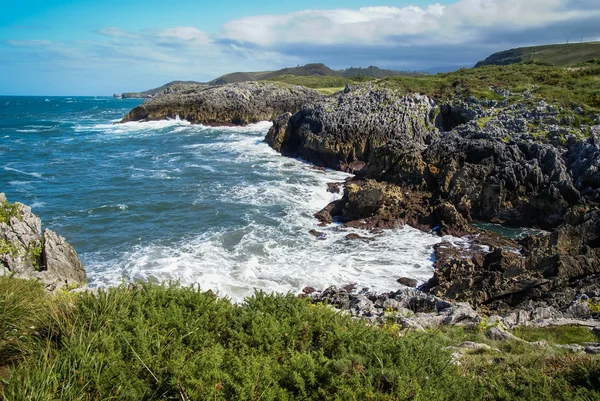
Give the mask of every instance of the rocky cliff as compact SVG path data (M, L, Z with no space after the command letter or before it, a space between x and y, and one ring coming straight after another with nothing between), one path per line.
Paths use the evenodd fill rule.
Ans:
M305 104L299 112L294 115L284 115L276 119L265 140L272 147L287 156L300 157L319 165L351 171L369 162L373 151L393 139L401 140L422 146L432 141L437 132L435 125L437 110L435 103L428 97L419 95L401 96L390 90L378 88L373 85L349 85L340 96L326 98L316 102Z
M439 296L469 303L478 308L499 310L527 305L567 308L584 293L593 302L600 301L600 247L598 205L600 198L600 127L571 125L561 117L561 110L543 102L533 103L524 92L518 102L466 98L439 104L421 95L402 96L388 90L367 86L346 89L343 94L304 106L298 113L279 116L266 138L266 142L285 155L299 156L315 163L356 173L358 177L346 184L343 198L315 214L325 225L335 218L352 227L379 229L409 224L421 229L465 237L470 246L445 243L436 248L435 277L424 289ZM539 227L551 232L519 241L504 239L471 227L472 220L501 223L517 227Z
M86 272L74 249L61 237L51 230L45 229L42 234L40 219L32 213L29 207L19 203L9 204L4 194L0 192L0 274L12 274L18 278L35 279L41 281L47 290L53 292L62 288L72 288L86 284Z
M323 96L316 91L305 87L281 84L250 82L245 82L213 87L209 87L158 95L135 108L123 118L121 122L158 120L179 117L193 123L199 123L209 125L244 125L260 121L269 121L286 112L296 112L305 104L318 100Z

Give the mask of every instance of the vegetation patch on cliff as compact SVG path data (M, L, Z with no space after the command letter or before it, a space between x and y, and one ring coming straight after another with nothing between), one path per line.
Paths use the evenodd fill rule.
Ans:
M4 198L0 198L0 223L8 224L11 217L15 217L20 218L19 211L19 205L16 203L11 204Z
M378 85L406 93L421 93L443 101L451 100L458 96L463 97L472 96L494 100L501 100L505 97L490 88L501 88L509 91L505 94L510 100L510 93L518 93L529 92L533 99L542 99L549 103L565 108L567 112L571 112L575 107L580 107L583 112L600 113L600 67L594 64L590 64L576 69L562 68L529 64L516 64L507 66L489 66L473 69L461 69L455 72L419 77L389 77L378 81ZM523 97L518 97L519 102L523 101Z
M0 281L0 347L3 369L0 397L6 400L20 399L37 400L57 399L194 400L206 399L273 400L463 400L522 399L537 400L598 399L600 386L597 379L600 367L597 358L588 356L565 356L522 350L513 357L507 354L475 353L457 365L448 346L464 340L464 335L440 332L406 333L392 326L382 330L336 312L326 305L315 305L291 295L269 295L259 292L239 306L196 288L184 288L177 285L158 286L143 284L93 293L47 295L38 283L3 277Z

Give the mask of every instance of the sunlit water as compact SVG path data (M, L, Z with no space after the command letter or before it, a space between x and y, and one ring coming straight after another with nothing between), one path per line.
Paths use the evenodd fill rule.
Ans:
M0 97L0 188L10 200L28 204L42 220L43 226L56 230L74 246L85 264L91 286L110 286L136 280L178 280L183 284L199 283L203 289L211 289L238 301L258 289L280 292L297 292L307 285L320 288L351 283L381 291L400 288L396 281L401 275L425 281L432 275L432 246L442 240L438 237L409 228L387 231L371 242L345 240L345 236L352 231L371 237L367 232L343 229L336 224L319 228L313 214L338 196L326 192L326 183L346 179L346 174L333 171L320 171L301 161L282 157L262 142L270 123L263 123L241 128L210 128L177 121L113 124L140 101L105 98L80 98ZM312 228L326 233L325 239L317 239L308 233Z

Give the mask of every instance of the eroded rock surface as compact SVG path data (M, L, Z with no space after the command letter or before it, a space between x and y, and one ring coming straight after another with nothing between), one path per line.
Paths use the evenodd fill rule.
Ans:
M442 243L436 247L435 276L423 289L440 297L467 303L484 311L552 307L564 314L584 294L596 303L600 296L600 211L600 127L573 126L560 115L560 109L541 101L534 104L524 93L521 103L470 98L440 104L420 95L402 96L392 91L367 85L347 88L343 94L306 105L296 114L278 119L267 137L269 144L285 155L302 157L317 164L355 173L357 178L346 183L342 199L332 203L315 215L325 225L337 219L349 227L369 229L393 228L407 224L423 230L463 237L468 244ZM519 240L506 240L472 227L473 220L503 224L514 227L536 227L550 232ZM504 97L517 95L493 89Z
M203 87L190 90L158 95L148 100L128 113L121 122L160 120L179 117L193 123L199 123L209 125L245 125L261 121L269 121L286 112L296 112L305 104L322 98L321 94L315 90L299 86L261 82L245 82L218 86Z
M437 132L435 125L437 107L429 97L419 95L401 96L390 90L378 88L371 85L348 85L344 92L334 97L325 98L316 102L305 104L300 111L292 116L283 116L277 119L271 130L267 135L266 140L273 148L288 156L301 157L318 165L354 172L359 170L370 160L373 150L393 139L402 139L406 142L424 144Z
M42 236L40 219L32 213L28 206L18 203L12 205L8 203L4 194L0 192L0 206L5 210L11 210L8 222L0 222L0 274L12 274L20 278L40 280L48 291L55 291L62 288L71 288L86 284L86 272L74 249L61 237L53 231L45 229Z

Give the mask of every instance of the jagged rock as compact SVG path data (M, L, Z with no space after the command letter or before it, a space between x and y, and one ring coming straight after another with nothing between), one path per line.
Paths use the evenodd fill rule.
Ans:
M346 86L345 91L336 97L330 97L314 103L307 104L297 113L291 117L285 131L277 123L267 136L267 142L284 155L300 157L320 165L335 168L355 162L368 163L372 150L394 139L424 143L433 135L437 133L435 122L437 108L434 101L422 95L400 96L390 90L383 89L370 85ZM274 141L269 138L279 138Z
M436 228L440 234L467 235L467 246L444 242L436 247L435 277L423 288L430 294L456 301L467 302L479 310L504 312L514 309L526 311L527 319L572 321L586 319L584 308L573 304L578 295L600 287L600 168L599 129L595 127L578 128L561 126L560 109L544 102L515 103L480 101L472 97L455 99L439 106L429 99L419 96L403 96L369 85L349 87L340 95L308 104L292 116L285 116L274 125L272 137L280 138L273 147L285 155L300 156L317 164L355 172L359 176L346 185L343 198L316 214L325 225L337 218L349 227L372 229L392 228L407 224L426 230ZM519 241L501 241L470 227L472 219L515 226L538 227L551 232L532 236ZM561 317L535 317L541 309L551 315L557 310Z
M45 230L42 237L40 219L32 213L30 207L15 202L16 209L14 215L10 217L8 224L0 221L0 274L12 274L20 278L40 280L48 291L54 291L65 287L69 288L84 285L86 281L86 274L82 264L75 251L64 239L48 229ZM0 207L9 207L4 194L0 193Z
M347 235L346 234L345 239L353 241L358 240L360 240L366 242L371 242L375 240L374 238L365 237L355 233L351 233Z
M130 111L120 122L159 120L179 117L193 123L200 123L208 125L244 125L261 121L269 121L285 113L297 112L304 104L315 101L323 97L319 92L305 87L263 82L244 82L217 86L198 87L194 89L162 94L156 96Z
M331 193L338 194L341 192L340 186L344 183L328 183L327 186L327 191Z
M59 236L51 230L45 229L43 234L44 240L42 267L38 276L44 283L47 289L51 291L57 288L63 287L78 286L86 283L86 273L82 263L74 249L66 241L63 237Z
M312 287L306 287L301 291L305 294L309 295L317 291L316 290L316 289Z

